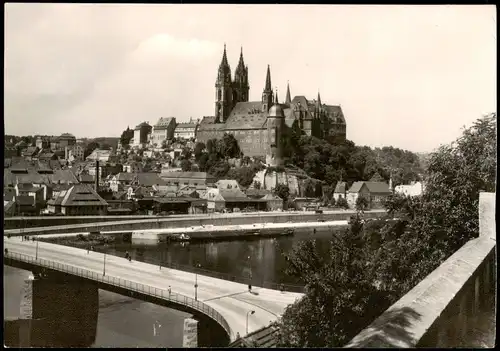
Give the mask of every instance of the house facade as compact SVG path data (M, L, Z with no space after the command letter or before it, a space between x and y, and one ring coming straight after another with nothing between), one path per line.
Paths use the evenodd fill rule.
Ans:
M353 183L347 194L347 200L350 208L355 208L357 199L360 197L364 197L368 202L368 207L371 209L379 208L383 208L383 204L385 199L392 194L387 183L383 182L358 181Z
M175 139L193 139L196 137L196 133L198 125L196 122L191 121L188 123L180 123L176 126L174 134Z
M150 143L155 146L159 147L166 141L173 139L175 131L176 123L175 117L161 117L158 121L153 127L152 132L150 139Z

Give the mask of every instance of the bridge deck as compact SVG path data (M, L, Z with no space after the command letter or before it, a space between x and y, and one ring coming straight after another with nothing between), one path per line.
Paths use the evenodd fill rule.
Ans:
M232 329L231 341L235 340L235 334L246 335L246 318L248 311L254 310L255 314L248 316L248 331L251 332L265 326L282 314L285 308L304 294L288 292L281 293L275 290L253 287L251 294L246 285L205 276L197 274L198 288L198 301L212 308L220 314ZM171 292L178 299L194 298L194 292L195 274L172 269L165 268L146 263L135 261L130 262L124 258L110 255L106 255L105 260L106 280L110 281L114 279L132 290L143 284L150 287L149 294L154 297L163 297L158 291L167 291L171 286ZM43 259L72 267L76 270L90 272L90 279L103 279L104 259L104 254L75 248L42 242L38 242L38 261ZM4 247L9 250L9 255L14 253L26 255L34 262L36 254L36 242L25 242L18 238L4 239ZM202 305L201 312L205 312Z

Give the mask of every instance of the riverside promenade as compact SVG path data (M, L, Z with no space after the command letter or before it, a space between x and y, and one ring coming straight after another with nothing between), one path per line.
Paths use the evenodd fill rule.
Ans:
M130 262L124 258L86 250L42 242L24 241L16 237L4 239L4 247L8 249L7 257L28 257L31 264L42 267L42 262L52 262L52 268L59 264L72 268L65 273L86 271L93 273L84 277L88 279L101 280L105 277L108 282L113 281L125 282L121 287L147 285L152 297L163 298L162 295L155 294L156 289L167 292L170 286L172 296L177 298L170 301L181 301L180 297L195 298L195 284L197 280L197 300L215 311L220 315L230 328L230 340L235 341L237 333L242 336L247 334L246 325L248 311L256 311L248 316L248 333L268 325L282 314L287 306L304 295L299 293L285 292L255 287L249 293L247 285L172 269L135 261ZM197 309L203 313L205 308Z
M307 222L312 223L349 220L352 215L356 214L356 211L350 210L341 210L337 211L326 211L320 214L312 212L275 212L253 213L194 215L172 218L158 218L131 220L126 219L119 221L72 224L52 226L12 229L4 230L4 235L8 234L12 236L21 235L36 235L62 233L80 233L96 231L105 232L130 232L138 230L151 229L185 228L196 226L204 226L211 225L215 226L238 225L243 225L263 223L303 223ZM365 219L380 218L386 216L386 211L382 210L365 211L363 215Z

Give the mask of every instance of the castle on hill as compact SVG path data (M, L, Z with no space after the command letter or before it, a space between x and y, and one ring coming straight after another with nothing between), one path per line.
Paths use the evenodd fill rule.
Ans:
M211 117L204 117L201 122L196 133L197 141L205 143L210 139L220 139L226 133L234 135L244 156L266 156L266 162L281 156L280 139L285 129L290 128L295 124L307 135L323 138L327 136L333 136L346 137L346 122L340 106L322 104L319 92L316 100L308 100L303 96L296 96L291 100L290 88L288 84L284 103L278 103L278 93L274 94L271 83L271 73L268 65L261 101L249 101L249 95L248 66L245 65L242 50L233 80L226 53L225 45L215 84L215 115ZM276 166L282 163L280 159L270 162Z

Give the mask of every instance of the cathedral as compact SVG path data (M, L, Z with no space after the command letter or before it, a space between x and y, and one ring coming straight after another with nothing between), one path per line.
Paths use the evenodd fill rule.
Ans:
M302 96L295 96L292 100L288 83L286 97L284 103L279 103L277 92L273 93L270 68L268 65L261 101L249 101L249 93L248 66L244 65L243 50L240 55L233 79L231 69L227 59L225 44L224 49L215 84L215 107L214 116L204 117L198 128L197 135L197 141L205 143L210 139L220 139L226 133L232 134L237 140L241 150L245 156L267 156L266 160L274 158L276 143L273 139L284 132L280 129L292 128L295 122L300 129L307 135L323 138L327 136L339 136L345 138L346 134L346 123L340 106L322 104L319 92L316 100L309 100Z

